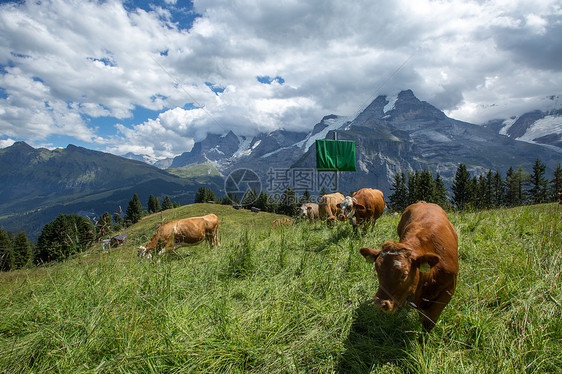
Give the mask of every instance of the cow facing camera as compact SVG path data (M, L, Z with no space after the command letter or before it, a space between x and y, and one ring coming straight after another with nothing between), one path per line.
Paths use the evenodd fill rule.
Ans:
M262 190L261 181L258 175L253 170L242 168L232 171L226 178L224 184L225 193L229 200L233 203L251 204L257 200Z

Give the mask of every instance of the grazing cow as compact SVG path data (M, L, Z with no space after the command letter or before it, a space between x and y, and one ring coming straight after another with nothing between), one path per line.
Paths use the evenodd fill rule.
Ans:
M309 222L319 218L319 208L318 204L314 203L306 203L302 205L301 205L299 209L299 217L302 218L308 218Z
M148 254L151 257L151 253L163 246L163 248L157 253L161 255L166 252L174 249L176 244L193 245L197 244L206 239L212 247L216 245L220 248L220 242L218 238L218 228L219 222L218 218L214 213L200 217L194 217L182 219L165 223L159 227L154 235L149 242L146 247L142 246L139 249L138 256L143 257Z
M337 218L336 218L340 211L339 204L344 200L344 196L340 193L333 193L322 196L318 204L319 208L319 218L322 220L326 219L329 226L337 222Z
M456 231L448 219L446 212L439 205L423 202L419 202L406 208L398 225L399 242L386 241L380 250L364 247L360 248L360 252L368 262L374 262L380 286L375 296L375 304L385 312L394 312L406 302L418 310L421 323L425 331L431 331L442 311L452 298L456 287L458 268L458 241Z
M382 192L380 190L369 188L363 188L356 192L351 197L349 196L345 197L344 201L340 204L341 212L337 219L343 220L348 219L352 225L355 233L357 226L364 224L364 232L368 230L369 226L374 227L376 220L383 214L385 207L384 197Z
M272 228L276 228L281 226L284 225L290 225L292 224L292 220L289 218L282 218L274 221L272 225Z

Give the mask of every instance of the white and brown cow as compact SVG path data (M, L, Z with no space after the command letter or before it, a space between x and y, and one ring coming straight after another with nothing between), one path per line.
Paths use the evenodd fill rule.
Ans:
M206 239L211 247L216 245L220 248L220 242L218 238L218 230L219 222L218 217L214 214L210 214L200 217L194 217L182 219L165 223L159 227L154 235L149 242L146 247L142 246L139 249L138 256L142 257L146 255L151 256L152 253L159 250L158 254L161 255L166 252L174 249L178 245L196 245Z
M349 220L352 225L355 233L357 226L364 225L364 230L367 231L369 226L374 227L376 220L383 214L385 207L384 196L381 190L369 188L363 188L352 194L352 196L347 196L340 204L341 212L337 219L342 220Z
M360 248L360 252L368 262L374 262L379 283L379 287L375 297L375 304L385 312L393 312L407 303L417 309L425 331L431 331L442 311L452 298L456 288L458 268L458 240L456 232L445 211L439 205L423 202L419 202L406 208L399 223L397 230L400 239L399 242L386 241L380 250L364 247Z
M299 218L304 219L308 219L309 221L313 221L319 219L319 205L315 203L305 203L300 206L299 211Z

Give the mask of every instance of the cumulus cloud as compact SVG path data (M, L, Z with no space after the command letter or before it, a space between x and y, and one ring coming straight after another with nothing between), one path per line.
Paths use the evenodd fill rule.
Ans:
M149 6L115 0L83 2L49 0L0 5L0 142L7 145L11 139L46 142L54 135L65 135L115 153L143 153L155 158L170 157L186 151L210 132L220 134L230 130L243 136L281 128L306 132L326 114L354 115L379 94L392 94L404 89L413 89L416 95L442 109L452 117L475 123L520 114L543 104L545 97L559 93L562 82L562 9L556 0L524 1L499 0L480 2L419 0L415 2L387 0L379 1L248 1L195 0L192 9L172 0ZM159 113L152 118L136 118L140 107Z

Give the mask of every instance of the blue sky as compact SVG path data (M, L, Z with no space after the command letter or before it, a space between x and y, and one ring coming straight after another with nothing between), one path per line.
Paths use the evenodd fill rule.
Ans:
M562 6L558 0L517 1L509 0L473 1L392 0L343 2L338 0L226 1L222 0L104 1L0 1L0 148L23 140L35 147L66 147L69 143L116 154L146 154L154 160L175 156L189 150L209 133L221 134L231 130L242 136L282 128L307 132L326 114L352 115L380 94L392 95L404 89L412 89L417 97L438 107L454 118L480 124L495 118L503 119L535 109L549 109L553 104L549 97L562 94Z

